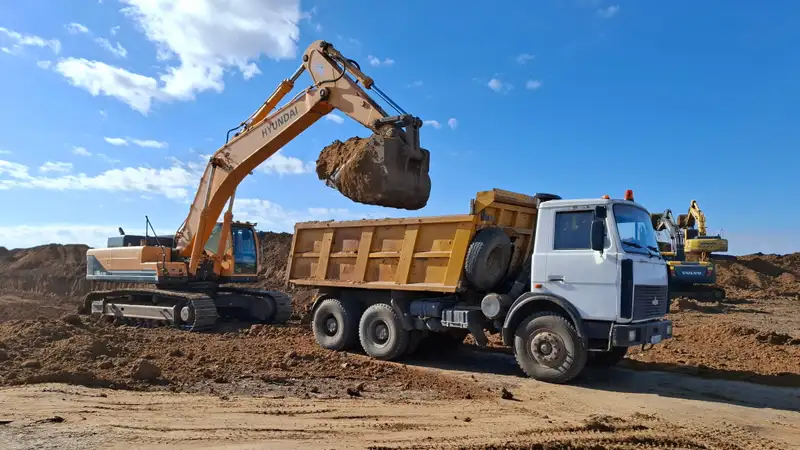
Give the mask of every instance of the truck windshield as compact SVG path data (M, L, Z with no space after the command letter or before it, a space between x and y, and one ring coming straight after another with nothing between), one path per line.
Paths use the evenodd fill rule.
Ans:
M619 235L624 251L634 253L640 253L653 255L659 253L655 232L653 228L649 214L644 210L634 206L626 204L615 204L613 209Z

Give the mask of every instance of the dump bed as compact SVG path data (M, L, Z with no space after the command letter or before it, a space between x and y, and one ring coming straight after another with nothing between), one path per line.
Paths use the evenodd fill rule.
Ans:
M510 271L519 269L530 252L536 219L536 208L545 195L549 199L558 197L546 194L530 196L497 189L478 193L471 203L470 214L414 218L344 221L306 222L296 223L286 280L295 285L318 287L341 287L441 292L457 292L467 288L462 279L464 263L472 238L480 229L491 226L500 226L512 239L514 249Z

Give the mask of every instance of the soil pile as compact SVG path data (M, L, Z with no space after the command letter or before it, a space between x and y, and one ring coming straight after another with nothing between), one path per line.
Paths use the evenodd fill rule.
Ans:
M758 253L734 258L727 258L716 261L718 269L717 280L719 284L736 295L763 298L768 298L776 296L784 296L800 298L800 253L781 255L770 255Z
M374 361L362 355L327 351L320 348L306 330L297 326L270 326L256 325L245 328L228 327L227 332L211 334L193 333L167 328L137 328L111 325L102 320L68 315L60 319L43 319L0 323L0 385L52 382L131 389L170 389L184 391L223 391L227 389L244 389L250 392L274 390L278 386L296 393L310 393L343 396L348 392L379 391L386 388L400 391L433 392L453 398L484 395L482 389L433 374L397 364Z
M429 153L422 149L422 160L415 159L410 155L404 142L399 137L386 137L382 135L374 135L369 138L353 137L344 142L337 140L322 150L316 164L316 171L319 178L351 200L361 203L401 209L416 210L423 208L427 203L430 194L431 182L428 174L429 164Z
M65 245L51 244L31 248L9 250L0 246L0 292L22 292L48 296L71 297L82 294L88 290L89 282L85 280L86 266L85 254L89 247L84 245Z

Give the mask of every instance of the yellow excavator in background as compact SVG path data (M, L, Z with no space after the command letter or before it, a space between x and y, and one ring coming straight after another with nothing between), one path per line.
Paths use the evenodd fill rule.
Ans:
M707 236L706 219L696 200L692 200L687 214L679 215L677 223L674 219L671 210L667 209L662 213L651 214L652 225L657 232L666 231L671 242L665 243L659 242L661 253L667 260L669 269L671 297L689 297L701 300L723 300L726 294L723 288L715 286L717 270L710 254L717 252L726 252L728 248L728 241L720 236Z
M212 155L203 174L187 217L174 236L157 236L148 217L145 236L126 235L120 227L121 236L109 238L107 247L87 251L87 280L127 284L123 288L90 292L84 299L83 312L148 325L164 323L190 330L210 329L222 315L269 323L283 323L292 315L291 300L285 293L237 287L235 283L256 282L260 266L259 242L254 223L232 221L235 190L248 174L289 142L327 114L336 109L373 131L373 151L383 177L378 180L367 180L374 192L370 200L392 208L398 200L393 197L410 191L421 192L425 203L431 186L428 172L429 152L419 145L420 119L406 113L376 87L372 79L365 75L355 61L346 58L328 42L316 41L304 52L302 64L289 79L284 80L260 108L241 124L229 131L226 144ZM277 105L293 88L296 80L307 71L314 82L273 113ZM373 92L402 114L390 117L364 90Z

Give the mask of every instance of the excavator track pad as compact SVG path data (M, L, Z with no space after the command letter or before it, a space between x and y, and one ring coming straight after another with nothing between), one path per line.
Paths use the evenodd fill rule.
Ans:
M344 142L337 140L323 149L316 164L316 171L319 178L348 198L358 203L410 210L418 210L426 205L430 195L431 183L429 172L430 154L428 150L414 147L406 143L399 135L390 133L374 134L368 138L353 137Z

